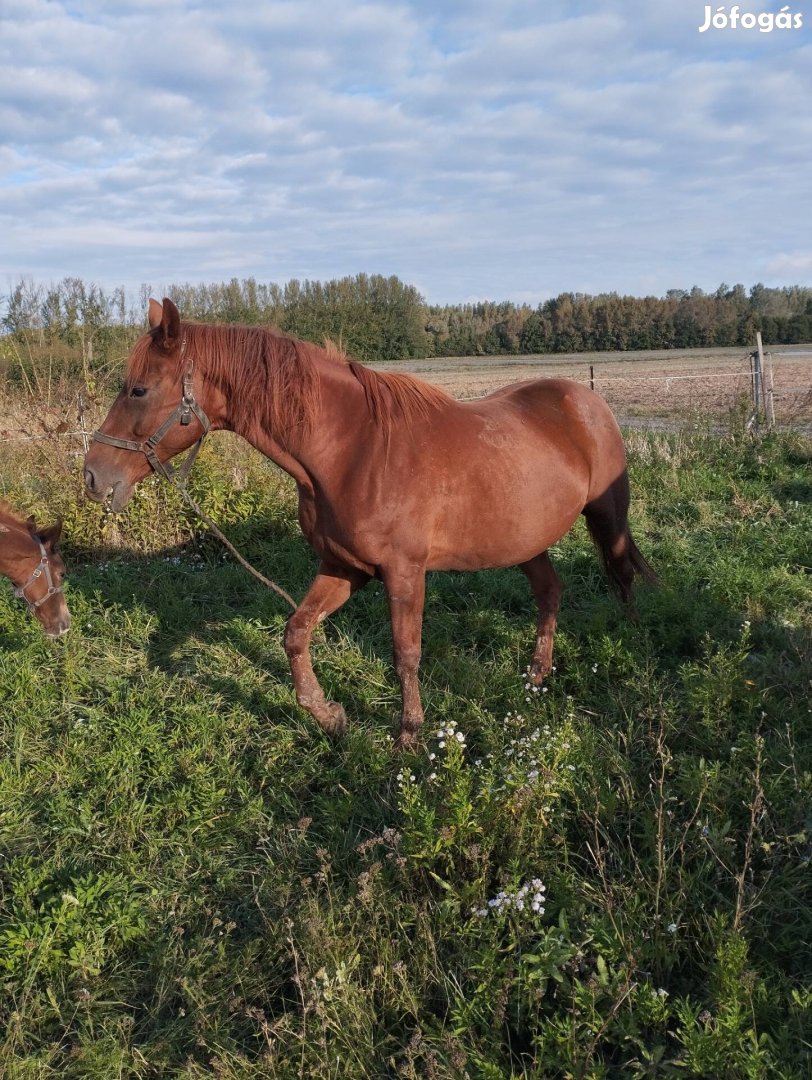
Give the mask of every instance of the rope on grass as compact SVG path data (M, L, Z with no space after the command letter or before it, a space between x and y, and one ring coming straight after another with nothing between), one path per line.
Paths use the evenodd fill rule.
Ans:
M284 599L295 612L298 606L293 598L283 588L263 574L244 558L236 548L202 509L189 492L185 484L175 481L174 485L188 505L207 526L240 564L261 583Z

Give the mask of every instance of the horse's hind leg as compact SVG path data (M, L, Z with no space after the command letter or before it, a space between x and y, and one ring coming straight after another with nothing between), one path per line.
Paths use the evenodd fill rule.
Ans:
M639 551L630 533L627 516L630 502L628 478L625 472L599 496L585 506L583 512L589 532L600 552L609 580L618 593L630 616L635 617L635 609L631 602L632 586L636 573L654 584L658 579Z
M535 685L539 685L552 669L553 642L560 599L563 589L561 582L552 565L548 554L545 552L519 565L528 577L538 608L537 636L533 655L529 671L529 680Z
M325 732L331 735L339 735L344 732L347 722L345 710L340 704L327 700L313 670L310 653L310 644L313 630L316 624L338 609L353 593L368 582L369 576L359 571L342 567L331 567L323 563L303 600L287 622L283 644L289 661L298 704L313 716Z

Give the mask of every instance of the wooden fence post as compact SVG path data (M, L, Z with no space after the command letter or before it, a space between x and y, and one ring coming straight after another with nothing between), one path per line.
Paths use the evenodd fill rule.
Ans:
M760 330L756 334L756 350L750 353L751 379L753 411L747 426L757 430L760 424L762 415L762 408L765 398L763 376L763 347Z
M774 372L771 354L768 354L769 363L768 374L768 408L767 415L768 425L771 429L775 427L774 383Z
M766 414L766 401L764 389L764 357L761 332L757 331L756 335L757 349L757 382L762 412L763 410Z
M87 455L90 444L89 435L86 428L85 417L85 400L83 392L81 390L78 395L78 409L77 416L85 455Z

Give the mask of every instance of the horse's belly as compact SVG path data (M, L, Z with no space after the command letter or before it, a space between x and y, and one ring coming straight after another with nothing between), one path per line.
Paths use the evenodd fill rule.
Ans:
M497 487L465 499L450 499L439 516L431 540L428 569L471 570L514 565L531 559L559 540L569 529L582 511L586 497L586 484L575 482L542 484L535 480Z

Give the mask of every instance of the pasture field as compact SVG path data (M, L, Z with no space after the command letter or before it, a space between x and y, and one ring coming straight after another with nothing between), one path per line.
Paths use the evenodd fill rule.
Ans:
M480 397L510 383L541 377L565 377L588 383L593 368L594 387L609 403L622 425L676 431L687 422L701 426L709 421L722 430L749 414L751 393L750 361L748 351L738 347L508 356L440 357L369 364L381 370L411 372L462 400ZM48 432L76 431L80 417L88 432L99 423L117 389L123 355L92 374L92 392L81 390L75 354L26 355L16 352L16 363L0 373L0 447L22 438L38 439ZM812 344L777 346L765 352L765 392L769 392L772 377L772 400L776 423L782 429L812 434ZM35 395L38 409L33 413L29 403Z
M143 483L126 514L114 520L81 498L80 464L55 437L3 448L0 493L25 512L65 516L73 631L49 645L4 582L0 594L0 1070L3 1080L150 1078L424 1078L428 1080L659 1077L794 1078L812 1075L812 642L810 441L794 433L749 437L735 425L722 436L691 427L672 433L628 432L635 538L662 578L661 588L638 590L639 620L627 621L609 592L581 524L553 552L565 589L556 643L556 671L543 692L531 693L523 678L534 636L534 610L525 578L516 571L431 575L427 592L422 683L427 719L419 752L394 755L391 736L398 706L383 590L369 585L316 634L316 666L329 694L346 704L352 725L342 741L331 743L295 704L281 642L286 609L197 530L175 493L153 480ZM316 564L296 525L293 486L274 468L227 435L210 439L192 473L192 492L259 568L301 597Z
M637 426L657 426L675 429L686 422L711 418L728 423L731 416L747 411L751 380L748 350L737 347L590 353L434 358L376 365L382 369L409 371L443 388L458 398L477 398L512 382L541 377L565 377L589 383L592 366L595 389L607 400L622 424ZM776 424L782 427L812 433L812 345L778 346L765 353L765 392L769 391L771 377Z

